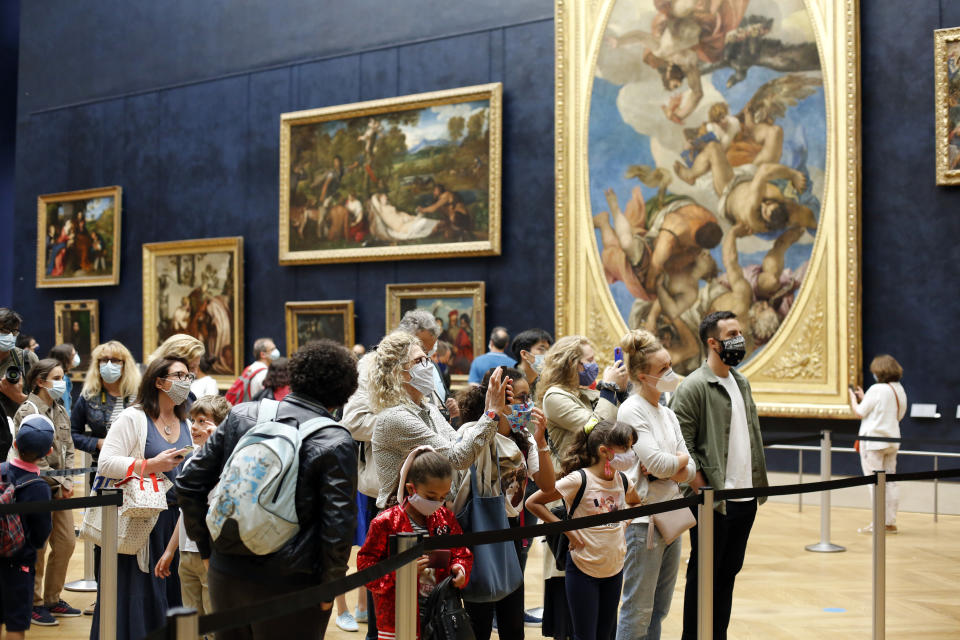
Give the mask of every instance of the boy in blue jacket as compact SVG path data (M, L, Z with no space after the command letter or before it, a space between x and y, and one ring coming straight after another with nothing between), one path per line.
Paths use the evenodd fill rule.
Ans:
M6 627L6 639L11 640L22 640L30 626L33 609L33 598L37 549L42 547L51 531L52 525L51 516L49 512L20 515L25 541L25 545L9 558L0 558L0 620ZM20 503L35 501L41 502L51 500L51 492L48 484L38 476L38 468L35 462L48 454L51 450L54 437L54 425L45 415L31 415L24 419L17 434L14 445L18 452L18 457L0 465L0 473L4 482L15 486L15 502Z

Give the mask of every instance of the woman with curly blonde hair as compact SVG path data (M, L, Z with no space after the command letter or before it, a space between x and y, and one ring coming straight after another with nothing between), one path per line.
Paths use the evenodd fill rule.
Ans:
M485 399L485 414L476 424L457 432L447 422L436 405L427 401L434 388L434 365L426 355L417 336L395 331L383 338L377 347L367 381L372 407L378 414L372 442L380 488L376 505L381 509L388 507L391 496L395 499L401 467L408 454L418 446L429 445L449 460L455 469L467 469L492 440L497 429L498 415L504 415L510 381L499 370L492 376Z

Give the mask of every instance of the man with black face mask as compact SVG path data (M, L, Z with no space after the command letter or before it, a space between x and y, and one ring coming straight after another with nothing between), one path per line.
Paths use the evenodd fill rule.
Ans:
M768 486L760 426L749 383L746 378L734 369L745 357L745 342L736 315L729 311L717 311L705 317L699 327L700 338L708 351L708 359L679 385L670 405L677 416L686 445L697 466L697 473L688 490L689 496L705 485L718 489L738 489ZM715 563L713 617L713 639L726 640L731 611L735 577L742 567L748 538L757 513L758 499L716 501L714 548ZM687 569L683 619L683 640L693 640L697 635L697 530L695 526L691 531L691 554Z

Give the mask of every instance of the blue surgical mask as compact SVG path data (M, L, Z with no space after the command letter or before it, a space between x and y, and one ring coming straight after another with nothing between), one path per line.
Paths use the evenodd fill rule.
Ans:
M66 380L56 380L52 382L52 387L45 389L53 401L56 401L63 397L66 391Z
M596 379L599 373L599 365L595 362L584 364L584 370L579 372L579 385L585 387L589 387Z
M16 336L11 333L0 333L0 351L7 352L11 351L16 345Z
M122 376L123 366L119 364L109 363L99 365L99 370L102 380L109 384L116 382Z

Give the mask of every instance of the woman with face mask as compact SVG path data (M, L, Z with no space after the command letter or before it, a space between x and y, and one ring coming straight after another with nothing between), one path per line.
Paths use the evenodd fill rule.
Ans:
M618 420L632 426L638 438L633 448L638 461L627 473L633 483L648 483L646 502L651 503L682 498L678 483L686 483L696 475L695 463L689 454L676 416L671 409L659 403L661 393L672 393L679 384L679 378L673 370L670 355L653 334L643 329L630 331L621 341L633 390L629 398L619 407ZM617 632L617 640L632 640L636 638L655 640L660 638L662 622L669 610L681 558L681 537L667 544L649 517L641 517L630 522L626 529L627 551L624 568L624 583Z
M426 444L448 458L455 469L467 470L479 454L487 449L497 429L498 417L505 414L510 384L509 378L499 372L492 375L485 399L485 413L475 425L455 431L444 418L435 404L426 401L434 389L434 366L425 353L418 337L407 333L395 332L383 338L377 348L373 362L367 373L372 408L378 415L372 441L373 451L380 487L377 504L380 510L392 505L396 495L400 468L411 450Z
M65 392L60 399L60 402L64 407L69 415L72 409L72 381L68 372L80 365L80 358L73 344L69 343L63 343L52 348L47 357L58 360L63 369L65 374L64 378L66 386Z
M186 360L181 358L157 358L150 363L143 375L135 403L123 411L108 431L100 452L98 473L106 479L123 479L132 463L137 473L164 475L171 481L179 475L187 454L185 450L192 442L185 403L194 379ZM164 624L167 609L181 605L177 558L170 563L170 576L162 579L154 576L152 571L163 554L180 516L175 493L172 487L167 494L168 509L161 513L145 544L136 555L119 554L117 559L118 601L117 640L135 640ZM98 639L100 594L94 613L91 630L91 640Z
M65 393L64 369L56 358L47 358L32 366L24 381L24 390L29 396L14 416L14 427L17 432L23 419L32 414L41 414L50 419L56 429L51 453L35 462L41 470L74 468L74 447L70 434L69 416L58 401ZM51 513L53 529L45 545L37 554L32 624L43 626L54 626L58 624L54 616L70 617L80 615L80 611L73 608L61 599L69 562L75 546L73 513L69 511L55 511ZM73 498L73 479L69 476L45 477L51 489L53 499Z

